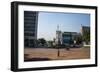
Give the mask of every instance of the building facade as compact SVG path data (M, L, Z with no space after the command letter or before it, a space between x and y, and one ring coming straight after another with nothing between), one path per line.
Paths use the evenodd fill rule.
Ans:
M74 43L75 39L78 35L78 33L74 32L66 32L56 31L56 39L55 43L57 44L60 43L62 45L69 45Z
M33 47L31 48L36 47L37 33L38 19L38 12L30 11L24 11L24 47L27 48L25 47L29 48Z
M85 35L85 33L90 33L90 27L88 26L81 26L81 35Z
M76 36L77 38L77 33L75 32L63 32L62 35L62 44L68 44L69 45L74 43Z

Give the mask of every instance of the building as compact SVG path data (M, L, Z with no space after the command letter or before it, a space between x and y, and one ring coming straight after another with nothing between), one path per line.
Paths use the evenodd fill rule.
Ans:
M78 36L78 33L76 32L61 32L63 31L59 30L59 26L57 26L56 36L55 41L56 46L58 44L64 45L68 45L69 43L69 45L75 43L73 42L77 40L74 39Z
M24 11L24 47L30 47L28 48L32 47L36 47L37 33L38 19L38 12L30 11Z
M81 26L81 33L80 31L83 41L84 46L85 45L89 45L90 43L90 27L88 26Z
M90 33L90 27L88 26L81 26L81 35L85 35L85 33Z
M63 32L62 35L62 44L66 44L64 45L68 44L69 44L69 45L74 43L75 40L76 42L75 38L77 37L77 33L75 32Z
M74 44L79 45L80 45L84 44L82 45L86 44L87 45L88 44L89 46L90 42L90 27L88 26L81 26L81 30L78 34L78 32L68 32L66 31L62 32L61 30L57 29L56 33L55 44L61 43L59 44L63 45L76 45ZM59 29L59 26L58 27Z

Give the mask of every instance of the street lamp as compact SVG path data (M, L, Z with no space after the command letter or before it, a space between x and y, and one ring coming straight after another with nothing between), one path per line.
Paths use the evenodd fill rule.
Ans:
M56 33L57 41L57 46L58 50L57 55L59 58L60 54L60 50L59 50L61 42L60 40L61 38L61 31L59 30L59 26L58 24Z
M57 55L59 58L60 54L60 45L61 43L59 38L58 41L58 46L57 44L58 51L58 55Z
M58 52L57 56L59 57L60 53L59 48L59 44L58 47Z

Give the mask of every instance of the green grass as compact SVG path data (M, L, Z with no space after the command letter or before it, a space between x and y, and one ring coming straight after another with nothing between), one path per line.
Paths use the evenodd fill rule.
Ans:
M83 48L90 48L90 46L83 46Z

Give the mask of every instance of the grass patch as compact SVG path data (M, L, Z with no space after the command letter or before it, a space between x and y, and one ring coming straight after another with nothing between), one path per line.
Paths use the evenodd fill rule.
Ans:
M90 48L90 46L84 46L81 48Z

